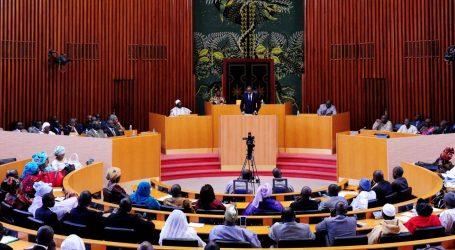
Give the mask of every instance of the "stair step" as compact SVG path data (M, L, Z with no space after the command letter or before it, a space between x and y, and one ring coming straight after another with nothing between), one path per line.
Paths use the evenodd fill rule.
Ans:
M289 158L306 159L321 160L325 160L336 161L336 154L331 155L321 154L309 154L291 153L279 153L278 156L278 158Z
M161 169L161 173L179 172L187 170L195 171L196 170L202 170L207 172L214 171L220 171L221 169L221 167L218 163L218 165L200 165L180 166L162 166Z
M197 154L161 154L161 160L178 160L197 159L208 159L215 158L219 159L219 153L199 153Z
M325 164L309 163L293 162L293 163L277 161L277 166L288 167L295 167L299 168L300 167L304 168L311 167L329 169L336 169L337 167L335 163L335 165L329 164Z

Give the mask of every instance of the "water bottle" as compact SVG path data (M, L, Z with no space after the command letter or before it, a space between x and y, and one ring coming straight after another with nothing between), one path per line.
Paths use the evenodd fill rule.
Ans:
M129 129L131 132L132 128L132 125L129 125Z
M300 113L298 109L297 111L297 115L298 117Z

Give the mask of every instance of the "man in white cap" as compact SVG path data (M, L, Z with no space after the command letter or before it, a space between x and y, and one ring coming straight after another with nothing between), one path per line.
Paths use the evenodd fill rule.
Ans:
M237 210L234 206L230 206L226 209L225 216L225 221L224 225L218 225L214 227L211 231L209 235L209 240L212 241L220 240L231 241L246 241L250 243L253 248L260 248L261 245L256 234L246 229L236 226L236 222L238 214Z
M170 110L170 117L178 116L183 115L188 115L192 113L192 111L187 108L183 107L182 103L178 98L175 102L175 107Z
M409 232L407 228L403 224L401 221L395 218L396 210L393 205L387 203L383 206L382 213L384 220L374 227L372 231L367 235L369 244L374 244L378 243L382 235L389 235L398 234L402 233Z
M51 128L51 127L49 122L44 122L42 126L42 128L40 132L40 134L57 135L49 129Z

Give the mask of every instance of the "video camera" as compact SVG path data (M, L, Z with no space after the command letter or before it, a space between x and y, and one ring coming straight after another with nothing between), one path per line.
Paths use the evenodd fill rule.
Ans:
M250 161L252 158L253 153L255 145L254 142L255 138L256 137L252 136L251 132L248 132L248 136L241 139L246 141L247 149L247 156Z

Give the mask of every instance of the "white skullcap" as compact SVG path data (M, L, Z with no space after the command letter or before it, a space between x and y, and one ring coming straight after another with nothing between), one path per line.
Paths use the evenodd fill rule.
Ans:
M178 98L175 102L176 106L178 103L182 103L181 102Z
M65 148L62 146L57 146L54 150L54 155L57 156L65 154Z
M43 131L45 127L50 127L50 123L48 122L44 122L42 125L42 129Z
M225 212L225 220L229 222L235 222L237 220L237 216L238 214L236 209L235 206L232 205L228 207Z
M37 196L41 197L48 193L52 192L52 184L50 183L45 183L41 181L37 182L36 181L33 185L33 187L35 190L36 191L35 196Z
M84 243L80 237L74 234L71 234L62 242L61 247L62 250L84 250L86 249Z
M390 217L394 217L396 213L396 210L394 206L390 204L388 204L388 203L384 205L382 211L386 216Z

